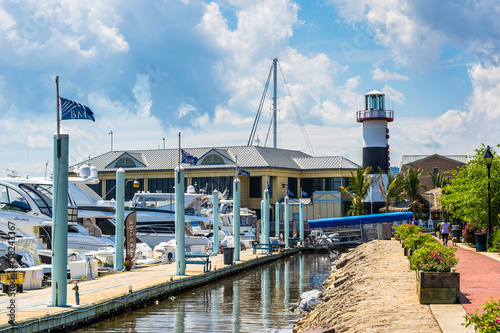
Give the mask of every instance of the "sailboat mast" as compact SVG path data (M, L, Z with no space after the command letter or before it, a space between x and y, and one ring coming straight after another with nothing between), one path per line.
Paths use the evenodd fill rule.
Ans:
M274 58L273 61L273 82L274 86L273 103L273 148L277 148L277 64L278 58Z

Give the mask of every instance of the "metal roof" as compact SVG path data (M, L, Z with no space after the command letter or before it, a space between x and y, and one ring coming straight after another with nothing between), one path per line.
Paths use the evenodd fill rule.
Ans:
M385 95L385 94L381 92L376 90L377 89L373 89L373 90L365 94L365 96L372 95Z
M228 159L237 163L242 168L276 168L302 170L339 169L339 168L356 169L358 165L347 159L340 156L322 157L312 157L305 153L299 151L258 146L230 146L222 147L182 148L188 153L195 157L199 158L205 155L210 151L219 153ZM130 155L142 162L146 166L128 167L123 169L136 171L174 170L178 163L178 149L156 149L149 150L111 151L76 164L70 167L70 170L88 163L97 168L98 172L114 172L119 168L113 167L114 168L106 167L123 156ZM188 170L201 169L227 169L234 168L235 164L218 164L194 165L182 163L183 167Z
M404 155L402 156L400 165L401 167L407 164L413 163L417 161L432 157L434 156L444 158L450 159L461 163L465 164L469 161L466 155L444 155L434 154L432 155Z
M360 166L348 159L341 156L327 156L325 157L318 157L298 158L294 158L294 161L299 165L301 169L306 170L334 169L356 169Z

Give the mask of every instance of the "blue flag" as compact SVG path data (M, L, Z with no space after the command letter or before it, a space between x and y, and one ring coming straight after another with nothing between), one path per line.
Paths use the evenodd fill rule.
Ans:
M195 157L188 153L182 149L181 150L181 154L182 156L181 161L184 163L189 163L195 165L197 164L198 158Z
M307 197L308 195L308 193L302 190L301 191L301 196L303 197Z
M272 193L271 189L270 184L271 183L267 182L267 187L269 194L270 197L272 197Z
M95 122L94 114L91 109L86 106L76 102L60 97L61 101L61 120L82 119L89 119Z
M238 170L237 174L240 175L247 177L250 177L250 173L247 171L243 169L238 166L237 165L237 170Z
M287 196L291 197L295 196L287 187L286 192Z

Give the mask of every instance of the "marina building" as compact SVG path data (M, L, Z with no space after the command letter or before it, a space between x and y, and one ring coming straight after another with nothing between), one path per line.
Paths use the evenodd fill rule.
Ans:
M233 181L239 168L250 173L249 177L238 175L241 182L241 205L256 211L260 219L261 213L261 202L265 188L270 191L270 213L273 222L275 202L282 202L288 191L291 207L290 220L299 220L299 201L305 204L305 219L335 217L344 216L351 202L343 199L338 186L347 186L352 173L360 166L341 156L314 157L299 151L257 146L230 146L222 147L184 148L184 151L198 159L197 164L181 163L185 171L185 186L194 186L197 192L210 194L215 190L225 194L227 198L232 198ZM86 164L97 168L99 183L91 187L106 200L115 198L116 172L120 167L125 170L126 180L125 199L130 201L136 191L174 193L174 171L179 162L179 149L156 149L149 150L110 151L72 166L70 170L75 170ZM137 178L140 187L134 187L133 183Z

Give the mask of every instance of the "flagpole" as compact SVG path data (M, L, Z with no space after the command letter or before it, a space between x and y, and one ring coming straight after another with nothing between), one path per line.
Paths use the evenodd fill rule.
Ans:
M57 75L55 80L56 84L57 100L57 135L56 139L57 145L57 157L60 158L61 156L61 150L60 131L60 106L59 87L59 76Z

